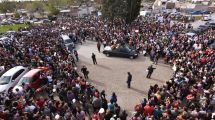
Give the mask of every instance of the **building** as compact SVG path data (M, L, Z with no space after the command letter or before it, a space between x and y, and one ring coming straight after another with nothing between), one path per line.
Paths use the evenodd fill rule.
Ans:
M175 4L179 2L178 0L156 0L153 5L152 8L152 9L156 10L161 9L159 10L164 9L171 9L175 8Z

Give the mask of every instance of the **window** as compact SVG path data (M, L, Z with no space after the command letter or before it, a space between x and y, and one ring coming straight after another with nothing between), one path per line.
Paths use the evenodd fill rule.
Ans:
M3 76L1 77L0 78L0 85L4 85L9 83L11 78L10 76Z
M64 41L66 45L67 44L72 43L72 40L70 39L68 39Z
M22 85L24 83L25 84L29 84L29 79L31 78L23 77L22 77L18 84L18 85Z
M130 51L130 50L126 48L122 48L121 47L120 52L127 53L131 52Z
M13 75L12 80L13 81L18 77L24 72L24 69L22 69L20 70Z
M167 2L162 2L162 5L165 5L166 3Z
M38 73L37 73L32 77L31 82L32 83L36 82L39 78L40 80L40 74L41 76L40 72Z

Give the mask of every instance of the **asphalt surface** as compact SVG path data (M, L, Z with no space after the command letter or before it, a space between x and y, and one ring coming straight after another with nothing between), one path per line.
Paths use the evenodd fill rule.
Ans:
M191 23L194 29L195 28L196 29L197 28L201 25L203 25L207 22L215 22L215 14L211 14L211 19L213 20L207 21L198 20L196 21Z
M148 66L152 64L148 57L145 57L142 55L135 59L124 58L112 57L107 57L102 53L97 52L96 42L88 41L82 45L77 46L77 48L79 55L80 60L79 64L79 68L83 65L85 65L88 69L90 71L89 76L89 80L86 80L91 83L97 88L101 91L101 90L105 90L107 95L108 100L110 100L110 95L111 97L112 92L115 92L118 97L118 103L122 108L130 112L134 110L135 105L140 103L143 99L143 98L147 97L147 93L150 86L151 85L156 85L154 84L162 85L171 78L173 72L170 66L162 63L162 61L159 62L158 65L154 65L156 68L153 74L151 79L147 79L146 76L147 72L146 70ZM133 79L130 90L127 87L127 72L131 72ZM96 54L98 64L94 66L91 58L91 56L92 52Z

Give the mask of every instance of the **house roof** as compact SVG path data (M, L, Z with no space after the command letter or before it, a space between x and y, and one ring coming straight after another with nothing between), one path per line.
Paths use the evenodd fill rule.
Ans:
M215 12L215 6L209 6L208 9L208 11Z
M166 9L171 9L175 8L175 3L171 2L168 2L166 5Z
M202 10L203 11L208 10L208 6L206 5L196 5L194 8L194 10Z

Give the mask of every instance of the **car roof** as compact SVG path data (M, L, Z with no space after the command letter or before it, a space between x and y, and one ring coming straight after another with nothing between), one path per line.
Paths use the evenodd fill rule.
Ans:
M68 35L61 35L61 36L63 40L67 40L70 39Z
M37 73L43 70L41 69L33 69L31 70L24 75L23 77L32 77Z
M0 40L10 40L10 38L8 37L1 37Z
M15 67L14 67L10 69L1 76L11 76L15 74L17 72L22 69L28 69L22 66L17 66Z
M209 25L199 25L199 27L207 27Z
M187 33L186 34L186 35L191 36L197 35L195 34L197 33L189 32Z

